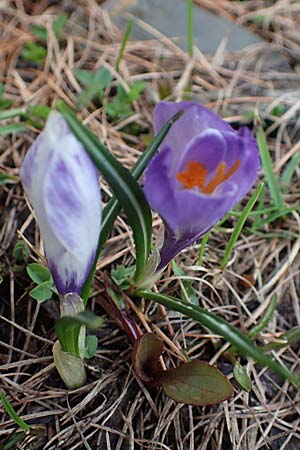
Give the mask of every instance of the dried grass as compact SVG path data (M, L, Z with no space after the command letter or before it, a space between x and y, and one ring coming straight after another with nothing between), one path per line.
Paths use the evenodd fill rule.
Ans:
M29 282L26 273L13 271L12 250L18 236L30 243L31 261L41 261L42 243L34 218L25 201L21 185L17 183L3 186L0 197L1 272L5 279L1 287L0 321L0 386L20 416L31 425L31 431L15 449L88 449L217 450L297 449L300 445L299 392L266 370L245 361L246 367L253 380L253 390L249 395L236 385L234 398L218 406L202 408L176 405L160 392L148 389L135 376L130 365L130 346L114 322L108 319L99 335L99 349L95 358L87 362L88 382L82 388L72 391L65 390L52 364L51 351L57 307L53 301L38 306L28 295ZM79 115L125 165L130 167L145 147L142 136L131 136L123 130L125 125L137 122L147 134L151 129L151 112L162 88L168 86L177 100L184 98L187 82L193 97L221 113L232 125L245 121L245 112L259 109L268 124L267 133L276 173L280 175L293 156L299 151L299 73L296 68L300 42L297 21L300 6L294 1L279 1L269 6L266 1L231 2L224 0L216 2L197 0L203 5L247 25L253 15L262 13L271 18L274 30L265 25L260 31L270 42L230 55L221 48L208 58L197 49L192 60L172 42L154 30L151 43L129 41L116 79L125 86L134 80L147 80L147 91L134 105L134 114L125 122L109 123L104 110L89 104ZM0 2L2 42L0 59L1 81L6 83L6 94L15 100L14 106L41 104L53 105L58 96L73 106L81 89L73 74L75 68L95 69L104 66L113 71L122 38L96 0L55 2L18 0ZM223 232L212 232L202 266L196 265L197 247L184 251L177 259L192 281L203 306L218 313L244 331L261 317L273 295L278 295L278 308L267 330L261 334L260 341L267 343L293 326L300 325L299 293L300 289L299 216L295 211L285 219L264 226L260 234L241 234L227 269L220 273L219 265L234 222L226 223ZM183 348L193 358L202 358L216 364L232 378L232 367L222 356L225 346L219 348L220 340L193 322L153 304L144 304L142 310L131 308L142 328L154 331L164 340L166 348L164 362L168 365L179 364ZM131 264L134 250L130 230L124 217L119 217L98 266L96 294L90 305L98 313L104 270L114 263ZM0 170L18 177L21 160L39 131L33 128L29 132L1 138ZM43 70L22 61L19 56L25 43L35 39L30 31L32 24L45 25L48 31L48 54ZM57 12L66 11L70 17L63 34L64 44L60 49L50 29ZM299 343L276 352L276 358L299 372ZM182 281L167 270L156 288L170 294L181 295ZM299 167L284 198L288 205L300 204ZM16 426L4 412L0 419L0 446L16 432ZM287 58L269 63L268 54L276 48ZM241 286L240 280L250 273L256 284L248 288ZM279 102L286 110L278 119L270 113ZM161 220L155 218L156 230Z

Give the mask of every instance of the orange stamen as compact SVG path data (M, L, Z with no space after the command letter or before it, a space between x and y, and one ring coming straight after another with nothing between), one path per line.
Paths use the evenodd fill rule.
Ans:
M237 159L230 169L226 172L227 168L227 164L223 161L219 163L215 171L215 176L205 187L205 183L208 172L204 165L195 161L190 161L187 165L186 171L178 173L176 177L178 181L182 183L185 189L191 189L194 187L198 187L200 191L206 194L212 194L217 187L223 182L231 177L236 171L240 165L240 161Z
M208 172L204 165L195 161L191 161L187 163L187 168L185 172L181 172L177 174L177 180L182 183L185 189L190 189L196 186L201 190L204 186L205 180Z

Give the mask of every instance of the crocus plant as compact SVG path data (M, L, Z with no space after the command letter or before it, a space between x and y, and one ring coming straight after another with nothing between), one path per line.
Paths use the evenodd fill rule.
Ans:
M32 205L41 230L47 261L61 299L61 323L67 328L72 326L66 340L71 336L71 344L65 347L64 334L57 333L59 338L53 349L55 364L67 386L76 387L84 382L85 324L90 325L93 321L82 318L84 305L80 297L85 281L95 267L95 260L104 242L99 236L101 223L101 196L96 165L113 189L115 196L106 207L103 214L102 235L107 236L121 205L123 206L133 230L139 273L159 273L181 250L194 242L215 225L217 221L245 196L255 181L260 164L258 150L250 131L246 128L236 131L217 115L195 102L161 102L154 110L155 141L150 145L147 156L160 148L149 164L146 173L144 187L148 203L141 189L134 178L140 175L147 159L144 155L130 174L76 117L65 104L59 103L57 107L63 114L52 112L43 131L28 151L22 166L21 177L25 190ZM131 295L155 301L188 315L229 340L231 344L292 380L292 375L284 368L259 351L248 338L223 320L199 307L170 297L143 289L137 280L139 276L133 276L132 285L126 280L116 286L105 277L102 305L116 320L128 335L133 345L132 361L137 374L143 382L162 387L169 396L177 401L195 404L212 404L230 397L232 388L226 377L215 368L201 361L193 361L167 371L161 363L163 348L161 341L151 333L144 333L128 311ZM151 217L149 205L162 216L165 227L164 242L156 265L148 258L151 238ZM127 309L122 311L121 304L127 304ZM115 288L115 295L111 296L111 288ZM166 139L160 143L171 126ZM114 302L116 294L121 302ZM118 275L127 273L124 268ZM80 326L73 330L77 322Z
M216 114L196 102L160 102L154 110L154 129L157 134L166 121L180 110L185 112L173 126L163 143L158 154L151 160L146 173L144 187L147 199L151 207L161 215L165 225L165 237L161 252L161 259L157 270L164 268L181 250L195 242L217 223L231 208L245 196L255 182L260 165L257 145L248 128L244 127L237 132Z

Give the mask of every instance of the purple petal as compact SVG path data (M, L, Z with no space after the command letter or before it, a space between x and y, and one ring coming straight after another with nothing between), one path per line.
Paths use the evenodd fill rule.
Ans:
M180 111L185 110L184 114L180 117L172 127L161 146L171 146L175 158L181 157L182 153L191 140L207 129L215 129L221 131L230 131L231 127L216 114L196 102L187 101L178 103L170 102L161 102L155 107L153 116L154 120L154 130L156 135L165 123L175 114Z
M226 140L222 134L222 133L214 129L208 129L192 139L189 144L183 152L177 164L175 171L175 177L178 172L185 170L188 162L191 161L195 161L204 165L209 173L210 172L214 171L220 162L224 160L227 144Z
M172 179L170 177L169 172L170 172L169 168L172 162L172 150L166 146L151 160L145 175L144 182L144 190L148 201L152 209L158 212L163 218L167 218L166 220L171 228L176 227L177 219L177 215L174 206L176 203L175 193Z
M43 238L46 256L56 285L60 293L75 292L80 293L93 262L97 246L101 222L101 198L97 172L84 149L71 132L60 114L52 112L49 117L45 129L30 149L23 163L21 175L25 190L34 208Z

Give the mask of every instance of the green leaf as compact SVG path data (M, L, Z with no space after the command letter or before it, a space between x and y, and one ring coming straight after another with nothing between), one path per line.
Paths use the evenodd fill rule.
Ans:
M3 282L3 278L0 274L0 284L4 283Z
M35 42L27 42L25 45L23 50L21 54L22 58L26 61L28 61L41 65L43 64L47 55L47 49Z
M48 33L47 34L47 29L43 26L36 25L32 25L31 29L31 33L36 37L42 41L47 41Z
M93 98L98 97L101 102L102 102L105 90L112 80L112 76L110 72L106 68L102 68L94 72L89 70L83 69L76 69L74 73L77 80L85 87L78 97L77 102L77 107L80 108L85 107Z
M105 110L111 119L121 119L126 117L132 114L132 103L139 98L140 94L145 88L146 84L142 81L135 81L129 88L127 93L121 84L117 86L117 93L113 99L109 103L105 103L104 106Z
M131 278L134 273L135 268L131 266L126 268L122 265L118 265L116 269L112 269L111 272L111 277L112 279L118 287L122 290L126 290L130 287L131 283Z
M54 20L52 25L52 29L58 41L59 39L61 34L68 20L68 15L64 13L60 14L59 14L55 20Z
M260 127L257 134L257 142L260 152L261 159L267 183L269 187L274 203L280 210L284 205L277 178L273 170L273 165L269 150L264 131L262 127Z
M294 327L284 333L279 337L277 343L276 341L266 344L261 347L264 351L270 351L270 350L283 348L294 344L299 342L300 340L300 327Z
M93 335L88 335L87 334L85 343L86 347L85 352L85 357L86 359L90 359L94 357L96 355L98 344L98 340L97 336Z
M134 19L129 19L127 23L126 29L122 41L119 53L117 58L116 65L116 71L119 72L119 66L123 56L124 50L125 52L126 45L130 36L132 28L133 20Z
M227 264L234 246L239 236L248 217L250 213L261 193L263 189L263 182L255 190L243 211L237 222L228 244L226 248L224 256L221 265L221 269L225 268Z
M35 287L29 291L29 295L35 300L39 303L43 303L44 301L48 300L52 297L53 293L52 286L53 288L53 283L48 281L39 284Z
M52 281L51 273L50 273L49 269L42 265L37 263L32 263L28 265L26 269L29 276L35 283L40 284L46 282Z
M120 164L104 145L100 143L96 136L91 133L76 117L72 110L63 101L57 101L57 109L63 114L70 127L76 136L83 145L99 170L108 182L125 211L128 218L129 223L133 230L133 235L136 248L136 278L140 275L147 261L150 249L152 228L152 222L151 211L144 194L142 190L128 170Z
M25 241L21 240L18 240L15 245L13 251L13 256L17 262L27 261L30 255L30 251L28 246Z
M6 442L4 445L2 450L16 450L17 448L16 444L17 444L22 441L25 437L26 436L26 432L22 431L20 432L13 432L11 436Z
M28 432L30 429L29 425L22 420L15 411L13 407L7 399L3 392L0 391L0 401L2 402L3 406L7 413L16 424L25 431Z
M31 116L31 115L45 120L47 119L49 114L51 110L51 108L45 105L37 104L38 105L29 106L26 112L27 114L27 115Z
M250 392L252 388L252 383L250 378L247 373L245 367L241 366L239 362L236 362L234 368L233 373L236 380L239 384L245 391Z
M143 81L137 80L132 83L127 94L127 97L129 101L131 103L137 100L142 92L143 92L146 86L146 83Z
M0 84L0 110L5 110L9 108L13 104L13 100L9 98L3 98L4 90L5 92L5 87L1 82Z
M201 239L201 244L199 249L198 258L198 262L197 260L198 265L201 265L203 261L203 258L206 246L210 236L210 231L208 231Z
M233 389L228 379L215 367L211 366L205 362L195 360L188 363L182 364L181 366L162 372L158 379L162 386L167 396L168 396L177 402L200 406L209 405L221 402L230 398L233 393Z
M272 359L261 350L246 336L238 329L219 316L207 311L200 307L183 301L170 296L155 293L147 291L136 292L136 296L157 302L168 308L179 312L188 317L190 317L215 333L221 335L243 355L254 358L253 359L264 367L268 367L272 370L280 375L285 379L289 380L293 385L298 385L298 382L295 376L283 365Z
M4 185L5 184L13 184L17 182L17 178L11 175L3 173L0 173L0 186Z
M12 109L7 110L3 111L0 111L0 120L5 120L7 119L16 117L25 115L25 109L23 108L14 108Z
M22 132L28 130L28 129L27 125L19 123L14 123L10 124L4 125L0 127L0 136L4 136L4 135Z
M90 288L96 268L96 264L98 260L103 247L111 232L114 222L118 215L121 209L121 205L117 198L114 195L103 210L102 217L101 231L98 244L94 265L93 266L81 293L81 297L86 301L89 295ZM131 172L132 176L137 180L140 178L149 162L159 148L172 126L181 116L183 112L178 112L170 119L169 119L147 148L140 157L134 166Z
M295 206L287 208L283 207L283 208L279 210L277 209L265 219L258 220L252 225L251 230L258 228L258 229L282 217L284 217L295 211L300 213L300 207L299 205L295 205Z
M300 153L296 153L290 160L286 165L281 177L281 181L284 186L284 190L287 191L290 189L291 182L295 172L297 168L300 164Z
M261 318L259 322L248 332L248 337L251 338L255 337L258 334L264 329L267 327L275 311L277 303L277 297L276 295L272 296L272 297L264 314Z
M82 325L90 329L97 329L101 327L103 323L103 319L89 311L86 310L73 316L63 316L56 322L55 326L55 330L63 351L71 354L80 355L79 342L79 336Z

